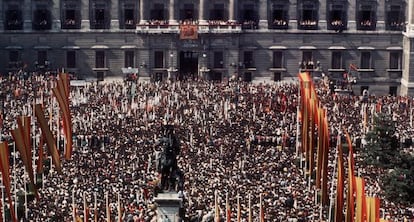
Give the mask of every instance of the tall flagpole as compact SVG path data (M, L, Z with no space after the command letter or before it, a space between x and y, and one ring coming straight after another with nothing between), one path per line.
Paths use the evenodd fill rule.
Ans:
M98 216L97 201L97 195L95 191L94 194L94 222L98 222Z
M17 201L18 203L17 196L17 188L16 171L16 142L13 142L13 172L14 188L14 198L15 202L14 206L15 210L16 218L18 218L17 215Z
M28 176L25 172L23 176L24 180L24 185L25 193L24 191L25 195L24 198L25 204L25 208L24 206L25 212L25 218L28 219L28 208L27 204L28 206L27 192L28 188L27 190L27 179L26 177Z
M73 210L72 214L72 218L73 222L76 222L76 209L75 202L74 193L74 189L72 192L72 212Z
M5 187L3 183L3 179L1 179L1 196L2 200L1 198L2 208L2 222L5 222L5 204L3 203L5 203L4 199L5 201L4 194L4 189Z

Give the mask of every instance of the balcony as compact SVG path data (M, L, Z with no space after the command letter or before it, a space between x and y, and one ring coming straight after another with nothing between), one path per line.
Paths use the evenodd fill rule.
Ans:
M288 29L288 21L280 19L276 19L274 20L273 21L273 22L269 24L269 28L272 29Z
M405 23L403 22L393 21L389 23L387 27L388 30L395 31L403 31L405 26Z
M241 25L235 22L212 20L205 24L193 23L198 26L198 33L237 33L241 32ZM140 24L136 25L136 32L139 33L180 33L180 24L169 24L168 21L158 20L152 20L145 24Z
M127 29L134 29L136 26L136 24L134 20L132 19L126 19L124 24L124 28Z
M109 21L105 20L95 20L91 22L91 29L108 29L109 27Z
M367 30L371 31L376 29L376 22L371 20L364 20L360 21L360 22L358 26L358 30Z
M317 30L318 28L318 21L316 20L303 20L299 22L299 29L306 30Z
M328 28L330 30L334 30L338 32L340 32L346 29L347 28L343 21L341 20L333 20L329 23Z
M24 66L22 61L10 61L8 64L8 70L11 71L15 71L23 68L23 66Z
M5 29L8 30L22 30L23 28L23 24L22 20L17 20L18 19L14 20L9 20L5 22Z
M249 20L248 21L244 21L242 24L242 29L258 29L258 23L257 21Z
M62 28L65 29L79 29L80 27L80 22L78 22L74 19L65 19L62 23Z

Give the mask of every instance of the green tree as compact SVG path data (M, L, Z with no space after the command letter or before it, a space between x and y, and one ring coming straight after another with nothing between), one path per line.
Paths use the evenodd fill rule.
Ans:
M405 152L400 145L396 136L396 127L390 116L385 114L380 113L374 117L373 129L367 133L366 138L367 143L362 150L361 154L365 165L369 165L383 170L384 174L380 176L380 184L385 193L386 198L396 203L406 204L410 204L414 203L414 196L410 194L414 193L414 157L409 153Z

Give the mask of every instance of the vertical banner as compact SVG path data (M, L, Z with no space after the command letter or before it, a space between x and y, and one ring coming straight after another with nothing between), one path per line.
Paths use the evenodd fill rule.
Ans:
M343 213L344 197L343 192L344 194L344 172L343 153L342 146L341 135L338 135L337 156L338 154L337 161L337 165L338 169L337 174L337 183L336 187L337 187L336 197L335 218L335 222L342 222L343 220Z
M61 174L62 170L61 163L59 153L56 146L56 141L46 121L43 110L41 104L36 104L35 107L35 114L39 125L45 138L49 153L52 157L52 161L55 166L57 171Z
M348 160L348 186L347 201L346 222L354 222L355 210L355 202L354 198L355 188L354 164L353 150L350 136L349 136L348 132L345 131L346 138L348 146L349 151Z
M10 165L9 161L10 157L9 156L10 152L9 151L7 142L1 142L0 145L0 168L2 175L2 181L5 188L5 189L9 203L9 207L11 216L13 222L17 222L16 214L11 194L10 172Z

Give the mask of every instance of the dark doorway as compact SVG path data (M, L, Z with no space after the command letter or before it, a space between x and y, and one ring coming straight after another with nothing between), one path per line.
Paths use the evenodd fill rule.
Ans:
M223 74L220 72L210 72L209 76L209 80L214 81L216 81L221 82L222 80Z
M98 71L97 74L97 81L103 81L104 79L104 72L100 71Z
M247 82L251 82L252 80L252 73L250 72L245 72L244 74L243 81Z
M198 70L198 54L197 52L189 51L181 51L180 53L179 68L179 72L178 79L181 80L189 79L193 79L197 76Z

